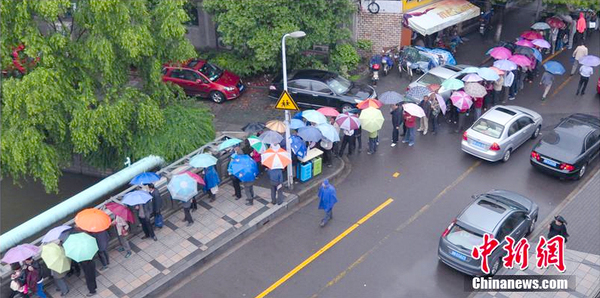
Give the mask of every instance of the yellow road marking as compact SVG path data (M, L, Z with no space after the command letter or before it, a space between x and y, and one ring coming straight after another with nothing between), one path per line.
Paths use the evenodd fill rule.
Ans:
M553 54L549 56L545 59L542 62L542 64L550 60L556 56L564 51L564 48L560 50L561 51L556 52Z
M395 172L392 176L395 178L399 177L400 175L400 173L399 172Z
M566 86L566 84L574 77L570 76L564 82L559 85L551 95L543 102L542 103L541 105L545 105L549 100L549 98L554 96L555 95L561 90Z
M262 298L266 296L297 273L317 258L326 251L332 247L336 244L341 240L352 232L362 224L391 203L393 202L393 198L389 198L375 209L374 209L358 221L343 232L320 249L289 272L257 296L255 298Z
M455 187L469 175L476 168L481 164L481 161L477 161L462 174L443 190L430 202L424 206L406 221L396 228L393 232L399 232L412 223L435 203L440 200L442 196ZM341 280L351 271L361 263L372 253L377 249L385 242L386 242L393 233L388 234L374 246L362 255L359 258L343 271L330 281L322 288L310 298L316 298L323 291L327 288L332 286Z

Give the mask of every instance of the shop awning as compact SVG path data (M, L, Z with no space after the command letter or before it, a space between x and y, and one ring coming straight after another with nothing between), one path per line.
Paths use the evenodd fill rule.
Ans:
M409 27L422 35L429 35L448 27L452 26L480 15L480 8L472 4L465 0L443 0L417 9L404 14L404 17Z

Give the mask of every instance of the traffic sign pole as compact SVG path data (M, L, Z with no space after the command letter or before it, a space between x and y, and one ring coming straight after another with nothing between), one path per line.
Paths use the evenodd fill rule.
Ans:
M285 34L282 38L282 47L283 81L283 89L286 94L288 90L287 78L286 55L285 39L289 34ZM290 140L291 136L290 129L291 119L289 110L286 109L285 112L286 130L285 134L286 144L286 148L287 152L290 157L292 156ZM287 168L287 182L289 190L293 190L293 176L292 163Z

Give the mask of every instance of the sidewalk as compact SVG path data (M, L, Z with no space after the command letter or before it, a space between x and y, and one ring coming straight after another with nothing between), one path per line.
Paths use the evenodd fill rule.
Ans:
M598 212L600 208L600 171L596 170L594 176L590 178L572 198L567 198L567 204L558 207L545 221L539 223L536 233L530 239L538 240L541 235L546 235L549 223L555 215L560 214L569 222L567 226L570 235L565 253L565 260L566 272L560 273L552 265L547 269L537 269L534 264L524 271L516 269L501 269L497 275L575 275L575 285L570 284L571 291L553 292L487 292L478 293L471 297L480 298L487 298L494 297L503 298L508 297L512 298L523 297L531 298L546 297L560 297L569 298L598 297L600 293L600 232L600 216ZM530 261L536 259L535 252L529 256ZM531 247L535 247L537 242L531 243Z

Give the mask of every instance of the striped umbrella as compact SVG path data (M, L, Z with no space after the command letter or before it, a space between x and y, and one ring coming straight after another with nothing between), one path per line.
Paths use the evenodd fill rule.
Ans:
M249 138L248 136L248 141L251 147L259 153L260 153L264 152L267 148L267 146L256 136L250 136Z
M371 107L379 109L383 105L379 100L370 98L359 103L357 106L359 109L363 110L367 108Z
M341 129L348 130L352 130L357 129L360 127L360 123L359 119L356 115L346 112L341 114L336 118L336 122L340 127Z
M467 94L466 92L462 91L456 91L452 93L451 98L453 105L461 109L469 109L472 104L473 104L472 97Z
M283 169L291 163L291 158L287 151L281 148L277 148L277 150L270 148L264 152L261 156L261 163L270 169Z

